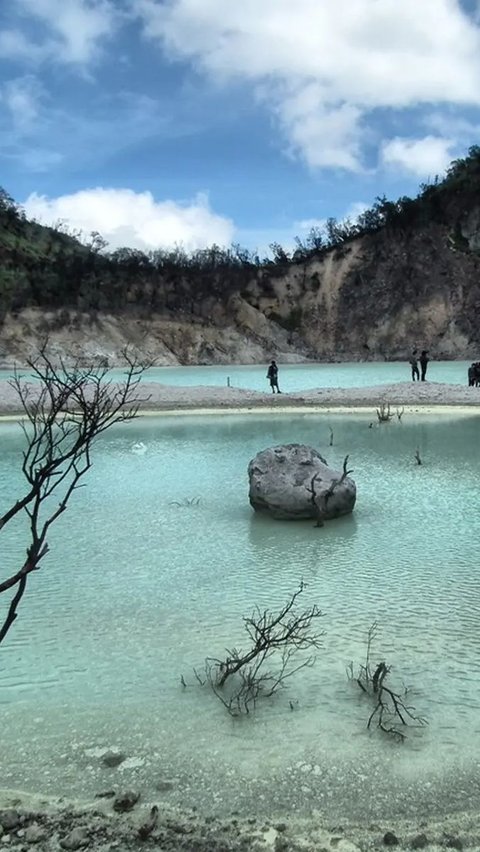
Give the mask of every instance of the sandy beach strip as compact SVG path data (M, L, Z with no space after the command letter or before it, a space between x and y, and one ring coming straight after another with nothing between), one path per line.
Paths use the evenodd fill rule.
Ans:
M404 382L366 387L342 388L322 388L291 393L274 394L245 389L210 386L178 386L164 385L154 382L142 382L138 393L143 399L139 407L142 413L160 414L188 412L196 414L218 412L230 414L249 411L272 413L303 412L307 411L336 413L371 411L373 417L377 407L383 403L390 404L392 411L403 407L407 413L449 413L462 411L480 414L480 388L439 383L420 383ZM17 393L7 381L0 381L0 416L9 419L22 413Z

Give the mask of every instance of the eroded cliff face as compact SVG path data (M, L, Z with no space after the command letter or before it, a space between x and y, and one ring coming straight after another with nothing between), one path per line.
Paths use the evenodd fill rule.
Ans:
M196 291L191 282L156 282L156 309L147 312L135 310L135 293L142 284L132 281L130 308L119 313L85 313L69 307L54 311L31 307L8 315L0 332L0 363L23 362L47 335L53 350L65 357L82 357L119 363L123 346L129 342L142 351L154 354L158 364L264 363L274 356L282 363L314 359L405 359L413 346L429 349L435 358L480 358L480 206L458 216L455 227L433 224L421 229L383 231L358 238L306 262L250 270L233 282L216 278Z
M427 231L390 235L386 232L354 241L330 253L320 261L313 261L301 268L292 267L284 277L270 280L274 297L268 298L252 286L252 301L263 313L280 312L284 322L290 315L298 325L298 331L305 344L315 351L317 358L404 358L413 346L430 349L435 357L456 358L478 356L480 351L480 329L478 321L480 306L480 210L475 217L469 217L469 229L462 235L467 245L460 244L445 227L431 226Z
M48 338L49 352L69 362L79 359L114 366L122 362L122 351L126 345L131 345L141 354L154 358L157 366L166 366L196 364L250 364L266 362L276 354L280 361L293 363L304 361L312 353L302 344L288 343L289 334L283 329L258 314L258 323L254 319L251 327L237 327L234 320L218 325L186 317L178 320L158 315L150 318L136 318L130 314L116 315L99 313L93 321L90 315L69 310L66 322L65 310L48 312L37 309L26 309L16 315L7 317L0 335L0 366L8 367L15 363L23 364L38 351L39 343Z

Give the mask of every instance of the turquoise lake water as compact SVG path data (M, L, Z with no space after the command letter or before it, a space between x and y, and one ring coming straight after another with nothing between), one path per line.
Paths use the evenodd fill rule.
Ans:
M409 365L402 362L363 362L358 363L330 364L325 363L288 365L279 365L279 380L281 389L287 392L301 391L319 387L364 387L401 381L408 381L411 377ZM169 385L190 386L202 385L219 386L226 386L228 378L232 387L243 388L260 391L270 390L266 379L267 365L252 366L228 365L153 368L145 374L145 379ZM438 362L432 361L428 368L427 379L432 381L459 384L467 384L467 371L469 363L461 361L450 361ZM8 379L12 372L8 370L0 370L0 379ZM121 370L112 370L112 376L121 377Z
M31 579L18 619L0 650L0 717L2 721L3 786L83 796L124 785L140 788L146 799L198 806L206 810L307 813L317 809L330 818L437 813L480 805L480 586L479 582L480 496L479 416L419 415L369 429L370 416L251 415L140 419L106 434L98 443L92 471L49 537L51 552ZM278 608L304 579L306 601L322 608L325 637L315 666L300 673L274 701L260 705L252 718L232 720L214 696L195 682L191 669L232 644L242 645L242 618L255 606ZM316 529L311 522L279 522L254 515L248 503L247 464L259 449L291 440L312 444L337 466L348 452L359 495L354 514ZM346 676L347 663L363 659L365 634L374 620L381 630L373 657L390 662L392 685L411 687L410 701L430 723L399 745L365 729L370 707ZM7 506L23 492L19 470L23 438L16 424L1 424L0 508ZM2 532L2 578L21 563L26 542L22 524ZM102 769L98 755L107 747L120 748L129 758L117 770ZM418 447L425 463L419 468L413 457ZM199 505L173 505L197 497ZM330 426L334 433L334 447L328 447ZM137 442L144 444L144 454L134 452ZM191 686L181 689L181 674Z

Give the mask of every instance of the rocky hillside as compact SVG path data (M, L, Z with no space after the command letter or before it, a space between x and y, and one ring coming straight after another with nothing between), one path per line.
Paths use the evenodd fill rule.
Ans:
M0 200L0 363L23 360L47 334L59 353L107 359L114 364L125 341L156 354L159 364L254 363L276 357L281 361L312 359L404 359L412 346L429 348L436 358L480 357L480 192L480 148L471 149L467 158L453 162L444 180L422 187L417 199L403 198L394 203L381 198L355 223L329 221L325 233L313 232L291 257L275 245L274 260L261 260L235 247L226 252L215 247L188 257L181 251L143 253L125 248L109 254L96 234L87 247L72 236L27 221L22 212L5 193Z

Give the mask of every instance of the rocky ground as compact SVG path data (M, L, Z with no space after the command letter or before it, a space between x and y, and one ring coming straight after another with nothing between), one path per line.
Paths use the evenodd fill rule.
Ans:
M304 819L280 818L276 821L241 817L237 814L201 815L195 811L180 813L141 799L137 791L100 791L95 802L87 804L68 803L63 799L46 801L36 797L6 791L1 796L0 821L0 847L21 852L34 849L56 852L67 850L89 849L93 852L110 852L143 849L197 852L258 852L269 850L276 852L354 852L358 850L380 850L390 846L402 849L480 849L480 817L463 814L450 817L435 823L423 821L416 824L406 821L392 825L369 822L367 813L364 825L325 825L320 814Z

